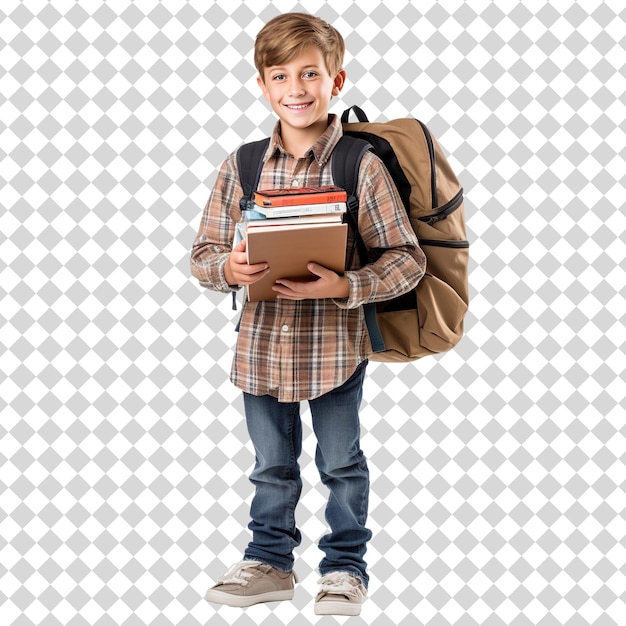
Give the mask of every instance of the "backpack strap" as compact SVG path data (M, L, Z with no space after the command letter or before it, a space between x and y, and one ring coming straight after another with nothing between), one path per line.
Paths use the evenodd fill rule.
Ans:
M373 147L365 140L349 136L343 135L333 150L332 165L333 182L347 191L348 198L346 216L353 231L359 257L362 265L368 264L369 258L367 248L358 230L358 219L359 201L357 195L358 174L362 158L366 152ZM376 303L367 303L363 307L366 324L373 352L380 352L385 350L384 341L376 320Z
M243 195L240 201L240 207L242 211L248 209L254 192L258 185L263 165L263 158L269 145L270 137L261 140L244 144L240 146L237 152L237 164L240 181L243 191Z
M361 161L365 153L373 147L365 140L349 136L343 134L333 150L332 165L332 175L334 184L345 189L348 196L346 217L353 231L360 260L363 265L368 262L367 249L358 230L358 219L359 201L357 195L358 178Z
M354 112L354 113L357 118L358 122L369 122L368 118L363 109L357 105L353 105L347 109L342 113L341 120L342 123L348 123L350 114L350 112Z
M252 202L252 196L258 185L263 165L263 158L270 142L270 137L258 141L242 144L239 148L236 155L236 159L240 182L244 194L240 200L240 208L242 211L247 210ZM237 310L236 301L236 292L232 291L232 306L233 310ZM235 331L239 331L241 321L241 317L236 325Z

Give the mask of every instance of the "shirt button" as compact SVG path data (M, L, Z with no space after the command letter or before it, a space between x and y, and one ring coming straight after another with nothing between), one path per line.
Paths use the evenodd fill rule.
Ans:
M285 324L286 325L283 325L281 329L283 333L287 333L289 330L289 326Z
M299 179L293 179L291 182L292 187L298 187L300 186L300 182Z

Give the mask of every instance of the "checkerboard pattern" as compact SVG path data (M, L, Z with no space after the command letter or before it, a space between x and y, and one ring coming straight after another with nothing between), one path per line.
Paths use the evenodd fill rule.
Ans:
M312 608L326 495L313 465L314 440L305 408L304 491L297 513L304 540L296 559L301 581L293 602L239 609L211 606L202 599L206 588L235 561L248 541L249 473L253 462L238 392L228 382L236 315L228 298L204 291L190 277L187 255L218 165L240 142L269 134L274 118L259 93L251 60L254 37L266 20L281 11L302 10L318 14L338 27L346 39L348 85L333 111L359 103L373 119L413 116L425 121L445 148L465 188L472 261L467 335L453 352L411 364L370 366L362 415L363 443L372 475L369 599L355 625L621 625L626 613L625 247L626 147L626 12L622 2L358 1L120 1L2 0L0 19L0 604L3 624L20 626L316 624Z

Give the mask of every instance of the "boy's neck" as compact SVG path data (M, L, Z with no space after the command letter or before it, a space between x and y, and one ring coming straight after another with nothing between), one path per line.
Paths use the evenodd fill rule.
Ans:
M308 151L319 139L328 127L330 117L328 117L325 122L320 122L305 129L294 128L286 125L280 122L280 133L284 149L296 158L302 158Z

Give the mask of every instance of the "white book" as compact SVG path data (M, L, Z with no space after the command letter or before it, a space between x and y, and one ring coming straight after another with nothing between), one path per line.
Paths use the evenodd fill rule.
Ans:
M273 207L266 207L255 204L255 210L269 218L274 218L295 217L304 215L327 214L336 214L340 215L346 212L347 204L344 202L332 202L330 203L306 204L289 206Z
M343 214L327 214L323 215L305 215L293 217L288 217L257 219L245 222L247 229L254 228L274 226L284 227L287 226L301 226L309 224L341 223L343 219Z

